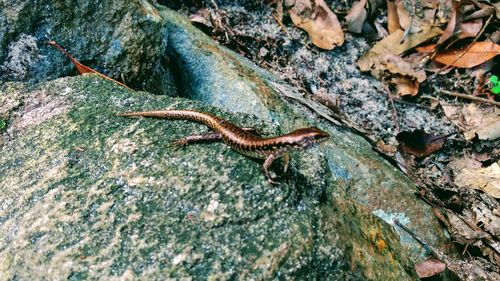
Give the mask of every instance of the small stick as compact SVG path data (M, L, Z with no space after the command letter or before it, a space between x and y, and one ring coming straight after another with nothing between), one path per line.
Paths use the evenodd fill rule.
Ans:
M279 26L282 31L283 32L288 36L290 36L283 23L282 22L275 13L272 13L272 15L275 20Z
M212 5L213 5L218 12L219 8L217 4L214 0L211 0Z
M384 88L388 96L388 98L391 104L393 112L394 122L396 126L397 132L399 132L400 131L399 122L398 114L396 109L395 106L391 93L389 89L385 84L384 87Z
M413 21L414 17L412 14L410 18L410 23L408 28L405 31L399 43L402 44L406 39L410 33L411 30L413 26Z
M397 103L405 105L412 106L423 109L428 110L433 110L430 107L426 106L425 106L411 102L406 101L399 99L393 99L394 102Z
M397 219L393 219L393 222L409 234L420 244L421 244L426 251L433 254L435 256L437 256L434 251L430 248L431 247L420 238L412 231L402 224Z
M498 102L482 98L470 95L462 94L445 90L440 90L441 93L451 96L458 97L475 101L483 103L487 103L492 104L498 106L500 106L500 102Z

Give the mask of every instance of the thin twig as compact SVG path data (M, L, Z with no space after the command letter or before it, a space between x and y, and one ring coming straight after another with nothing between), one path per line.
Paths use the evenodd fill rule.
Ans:
M432 110L432 108L411 102L406 101L399 99L394 99L393 97L393 101L396 103L397 103L401 104L415 107L427 110Z
M442 93L451 96L458 97L475 101L483 103L494 104L492 105L500 106L500 102L498 102L482 98L470 95L462 94L445 90L438 90Z
M277 13L272 13L272 15L275 20L279 26L282 32L283 32L288 36L290 36L284 25L281 20L280 20L276 14Z
M273 14L272 15L275 20L280 27L281 30L288 36L289 36L289 34L286 29L282 22L283 18L283 2L282 0L278 0L276 4L276 11L271 13Z
M486 28L489 24L493 16L492 14L485 23L480 31L475 37L471 43L465 49L454 61L450 63L445 66L439 71L436 74L441 72L445 70L451 66L453 68L455 66L452 66L455 63L465 55L469 50L472 46L484 32Z
M389 89L385 84L384 86L383 86L388 96L388 98L391 104L393 112L394 122L396 126L397 131L399 134L400 129L399 124L399 120L397 111L395 107L395 106L391 93Z
M219 10L219 8L217 4L214 0L211 0L212 5L214 6L216 10Z
M427 243L422 240L424 239L419 238L415 233L399 222L399 220L395 219L393 219L393 222L402 229L413 237L418 243L422 245L422 246L427 252L431 253L435 256L437 256L436 254Z
M410 33L413 26L413 23L414 17L412 14L410 18L410 23L408 28L405 31L399 43L402 44L406 39Z

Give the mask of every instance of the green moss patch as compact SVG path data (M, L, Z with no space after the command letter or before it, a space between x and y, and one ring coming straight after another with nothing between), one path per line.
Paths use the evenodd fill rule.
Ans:
M2 132L7 129L7 124L8 126L7 120L3 119L0 118L0 132Z

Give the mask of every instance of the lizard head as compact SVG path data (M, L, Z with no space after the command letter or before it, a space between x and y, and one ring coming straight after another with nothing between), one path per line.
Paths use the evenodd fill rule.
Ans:
M293 143L299 147L304 148L308 148L316 144L326 141L330 136L329 134L315 127L307 127L309 128L304 128L293 131L286 135L286 136L291 138Z

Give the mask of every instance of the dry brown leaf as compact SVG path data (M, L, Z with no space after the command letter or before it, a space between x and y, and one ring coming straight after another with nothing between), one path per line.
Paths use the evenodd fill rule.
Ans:
M380 60L380 64L379 68L386 70L394 74L399 74L403 76L408 76L413 78L420 83L424 82L426 78L425 70L420 69L414 64L404 59L397 55L387 54L382 56Z
M455 184L458 186L471 188L483 191L491 196L495 198L500 198L500 167L498 162L485 168L473 169L468 169L466 168L462 169L455 179Z
M432 13L431 17L426 17L426 19L437 24L443 24L447 23L450 12L452 10L453 4L452 5L453 0L432 0L430 4L427 4L428 7L432 8Z
M460 68L470 68L476 66L489 60L500 54L500 45L494 43L489 41L484 41L482 42L475 42L470 46L465 47L460 49L448 50L438 53L434 56L433 60L448 66L452 66Z
M474 89L472 94L475 96L481 95L485 93L487 94L487 95L491 93L488 90L487 84L486 73L490 72L493 69L494 65L493 60L490 60L478 66L473 68L473 70L469 75L474 78ZM494 101L494 96L493 99Z
M465 209L460 215L448 210L445 211L446 213L447 220L444 222L454 241L463 245L468 245L478 247L484 255L488 257L493 263L500 264L500 247L496 241L491 237L492 235L498 236L498 226L500 226L500 218L486 206L480 204L473 207L471 212Z
M422 130L415 130L411 132L405 131L398 134L396 138L399 143L398 150L404 152L404 153L413 155L417 157L424 157L429 155L437 151L442 148L447 139L448 135L435 135L429 134Z
M454 35L456 27L457 27L457 21L460 22L457 19L459 13L460 5L460 1L454 1L453 4L453 8L450 15L447 26L439 39L436 45L440 45L447 40L453 35Z
M404 6L404 5L403 1L399 0L396 0L396 11L398 16L399 22L400 27L406 30L409 26L411 19L409 15Z
M466 21L482 18L485 18L490 16L496 13L495 8L495 7L489 5L484 3L480 3L481 8L470 14L464 17L463 20Z
M429 0L422 0L421 3L424 8L424 19L429 22L432 22L437 25L443 24L448 21L447 17L449 14L452 6L451 1L453 0L433 0L427 1Z
M490 121L476 130L476 134L478 135L478 139L483 140L494 140L500 138L500 117L498 114L495 119L494 116Z
M425 9L424 12L424 20L431 22L437 22L437 19L435 19L436 15L436 10L434 9Z
M395 158L398 166L405 174L410 175L412 174L412 170L415 165L415 157L401 150L399 146L395 154Z
M477 8L473 5L464 5L463 2L457 1L453 1L453 7L451 17L449 21L446 29L437 44L439 45L448 39L453 37L454 41L450 42L449 46L460 39L471 37L475 37L481 30L483 21L481 17L471 17L463 16L464 13L467 13L466 8L475 9Z
M458 158L453 158L448 165L449 169L450 168L457 173L457 171L460 171L466 168L469 169L478 169L482 167L482 163L466 155L466 156Z
M491 155L487 152L479 153L475 152L473 153L472 153L471 157L475 160L479 162L484 162L490 160L492 157L492 155L495 155L495 152L491 153Z
M443 262L437 259L430 258L422 262L415 264L415 269L420 279L421 278L427 278L435 275L440 273L446 269L446 264Z
M395 2L391 0L387 0L387 11L388 9L387 16L388 20L387 18L388 23L387 25L389 33L393 33L401 28L400 24L399 23L399 19L397 11L397 6Z
M441 105L446 116L454 123L464 131L464 136L466 140L474 139L477 133L479 139L484 140L494 140L500 137L500 113L495 106L481 107L475 104L471 104L461 107L442 103Z
M464 132L464 134L467 140L474 138L477 133L479 139L484 140L493 140L500 137L500 112L493 106L489 107L481 108L474 104L469 104L463 108L461 112L462 116L463 123L467 125L470 129Z
M461 39L469 37L475 37L480 31L483 25L482 19L478 19L473 21L468 22L464 22L460 23L460 30L459 39Z
M436 44L429 44L431 45L426 45L417 47L414 49L418 52L423 53L433 53L436 48Z
M376 147L381 151L386 154L390 156L393 156L396 152L397 150L395 146L390 144L386 144L382 139L379 139L376 143Z
M371 70L373 76L383 81L387 81L396 87L397 93L400 96L410 95L413 96L418 94L419 84L426 80L426 76L425 71L420 69L415 65L397 55L389 54L381 56L379 63Z
M133 90L124 84L113 79L93 69L82 64L71 55L67 52L59 45L54 41L49 41L48 44L56 48L57 49L69 58L76 68L79 73L80 74L89 73L93 73L98 75L103 78L111 81L129 90Z
M398 30L378 42L365 54L356 62L361 71L368 71L379 62L381 56L387 54L394 54L398 55L419 45L432 38L441 34L442 33L441 29L430 25L424 25L421 32L409 34L403 42L401 42L404 35L404 31Z
M415 52L416 53L408 54L410 55L405 55L404 60L409 62L417 68L419 69L423 69L423 68L427 63L430 59L430 55L429 57L428 54Z
M410 96L414 96L418 94L419 86L419 82L409 77L405 76L398 76L400 77L395 77L390 80L391 84L395 85L397 95L401 97L409 95Z
M206 8L202 8L195 13L189 16L190 23L191 22L198 23L208 27L213 28L213 25L211 21L211 16L209 10Z
M283 19L284 11L283 4L283 0L277 0L276 3L276 10L275 15L278 22L282 23Z
M344 34L340 24L336 16L329 8L323 0L317 0L313 1L309 0L296 0L294 6L289 11L292 21L296 26L305 30L309 35L313 44L322 49L330 50L343 44L344 40Z
M365 6L367 2L367 0L362 0L358 2L355 2L348 14L345 18L346 19L346 23L348 27L348 30L354 33L361 33L362 31L363 25L367 17L367 12Z
M413 33L419 32L422 30L422 26L426 24L421 19L416 16L411 17L406 9L402 0L396 0L396 4L397 8L396 9L399 20L399 26L405 30L409 29L411 23L411 30L408 32Z
M451 12L449 21L447 26L436 45L441 45L447 40L453 37L457 42L457 40L469 37L475 37L481 30L483 23L482 19L477 19L473 21L467 22L462 22L462 17L460 11L460 1L453 1L453 8Z

